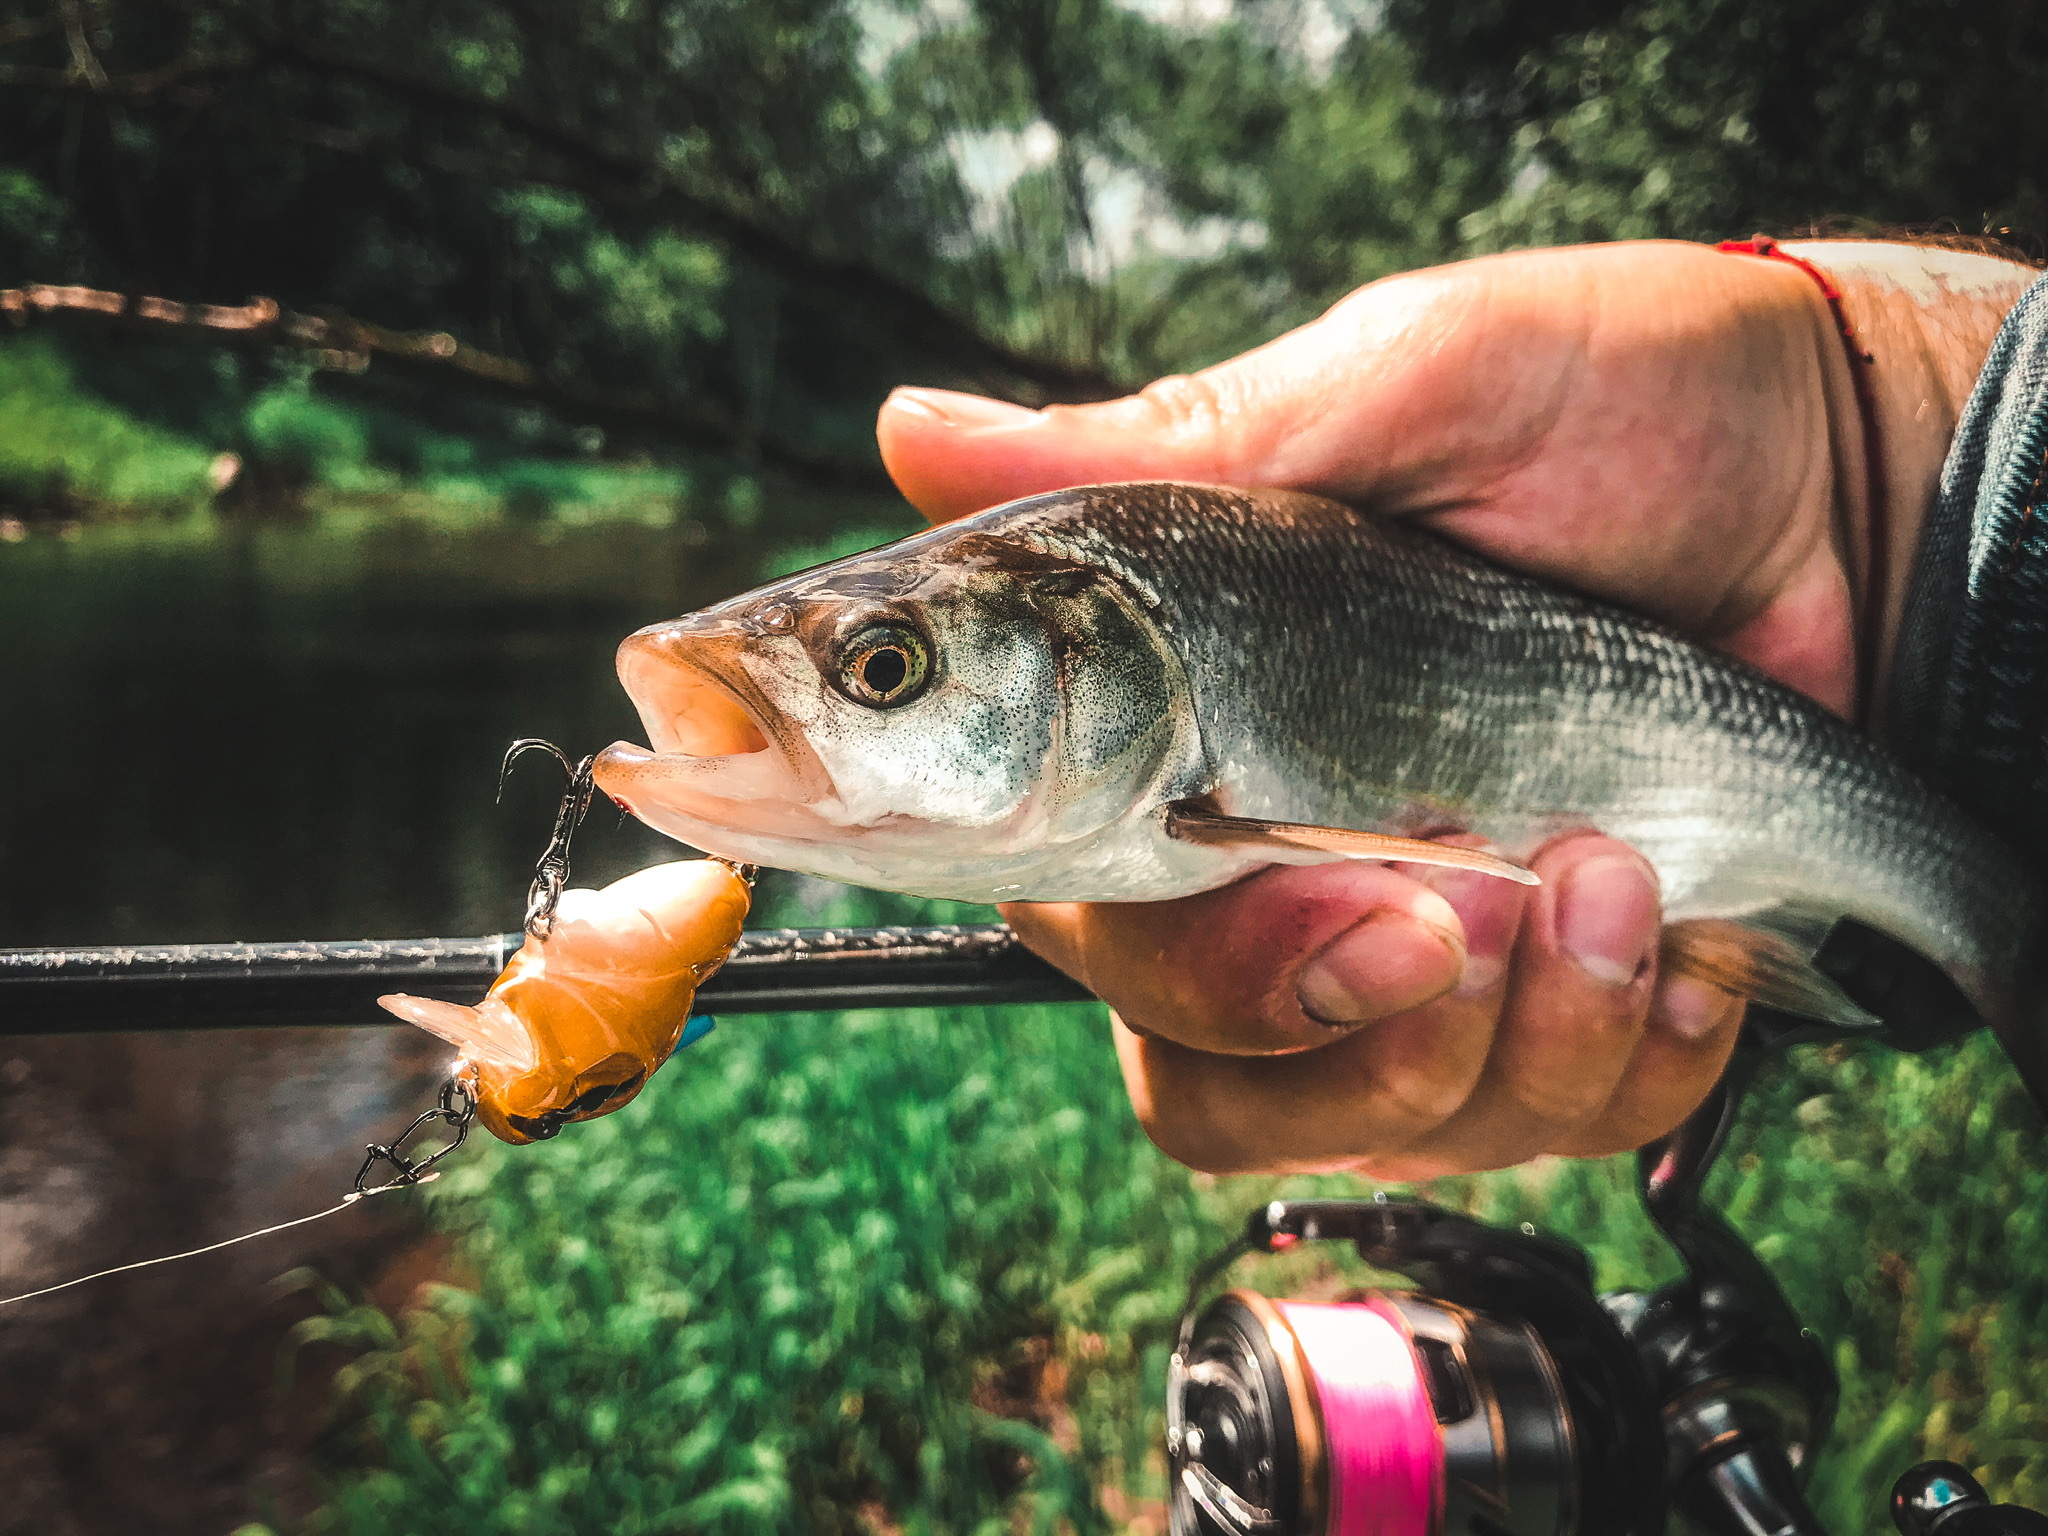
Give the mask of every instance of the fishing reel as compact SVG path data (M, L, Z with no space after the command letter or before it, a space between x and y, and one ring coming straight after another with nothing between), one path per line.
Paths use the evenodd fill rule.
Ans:
M1400 1199L1276 1201L1250 1215L1244 1236L1197 1271L1170 1364L1166 1404L1172 1536L1658 1536L1674 1518L1713 1536L1822 1536L1798 1478L1829 1429L1838 1390L1831 1364L1755 1253L1699 1195L1732 1120L1738 1092L1726 1081L1684 1125L1639 1153L1638 1189L1647 1211L1684 1261L1685 1275L1656 1291L1597 1294L1582 1250L1528 1226L1504 1230L1425 1202ZM1371 1266L1413 1278L1421 1290L1369 1289L1330 1303L1277 1299L1237 1288L1201 1305L1213 1282L1239 1257L1322 1241L1350 1242ZM1931 1462L1900 1479L1892 1511L1903 1536L2048 1536L2048 1517L2013 1506L1992 1506L1962 1468Z

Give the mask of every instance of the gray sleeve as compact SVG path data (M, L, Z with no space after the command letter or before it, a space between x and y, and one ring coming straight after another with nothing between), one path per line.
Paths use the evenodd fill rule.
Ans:
M2046 276L2031 287L2007 317L1989 353L1954 439L1917 557L1888 699L1886 743L1924 777L2031 852L2048 852L2048 504L2048 283Z

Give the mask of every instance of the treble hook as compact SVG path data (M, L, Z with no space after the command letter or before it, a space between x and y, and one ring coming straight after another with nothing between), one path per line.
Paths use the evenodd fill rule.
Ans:
M546 752L561 765L569 780L558 809L551 839L537 864L529 891L522 929L531 937L545 941L551 934L560 897L570 874L569 850L572 837L588 812L594 789L594 753L575 764L556 746L540 738L522 738L511 744L500 766L499 800L513 760L531 749Z

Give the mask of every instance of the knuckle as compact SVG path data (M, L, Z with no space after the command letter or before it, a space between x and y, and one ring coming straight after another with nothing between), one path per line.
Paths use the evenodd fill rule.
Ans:
M1147 384L1138 395L1160 423L1175 437L1212 441L1223 433L1228 415L1226 404L1212 379L1199 375L1170 375Z
M1469 1099L1485 1057L1483 1048L1472 1051L1469 1064L1442 1049L1397 1048L1364 1051L1348 1082L1348 1100L1361 1132L1373 1132L1370 1144L1356 1147L1358 1156L1380 1151L1449 1120ZM1426 1014L1435 1015L1439 1010L1421 1010Z
M1443 1123L1459 1110L1471 1093L1469 1083L1450 1079L1439 1073L1395 1068L1375 1074L1371 1101L1380 1112L1373 1119L1398 1123L1407 1136ZM1361 1155L1372 1148L1361 1148Z

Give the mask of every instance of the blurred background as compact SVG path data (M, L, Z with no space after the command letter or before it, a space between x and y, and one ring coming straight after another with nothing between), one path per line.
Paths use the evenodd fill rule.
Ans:
M534 766L494 805L497 758L515 735L591 750L634 728L609 660L629 630L914 526L872 450L874 408L900 382L976 389L1031 403L1101 397L1253 346L1384 273L1531 243L1918 224L2036 244L2048 221L2048 16L2026 0L919 0L35 0L0 4L0 945L480 933L514 927L557 788ZM1207 1180L1167 1163L1132 1122L1096 1008L734 1019L623 1112L536 1148L477 1147L434 1190L205 1260L82 1289L0 1314L0 1533L1163 1531L1158 1389L1184 1273L1259 1200L1348 1181ZM1837 1047L1796 1053L1765 1079L1714 1185L1843 1371L1844 1409L1814 1495L1837 1530L1880 1530L1891 1476L1922 1455L1964 1461L2001 1497L2048 1502L2048 1172L2016 1084L1983 1041L1917 1060ZM0 1049L0 1294L318 1209L430 1093L445 1048L396 1028L8 1040ZM1674 1266L1636 1216L1625 1164L1548 1164L1429 1191L1493 1218L1536 1221L1597 1248L1603 1284L1647 1283ZM756 923L941 919L979 914L770 879ZM579 880L599 884L673 847L596 814L575 849Z

